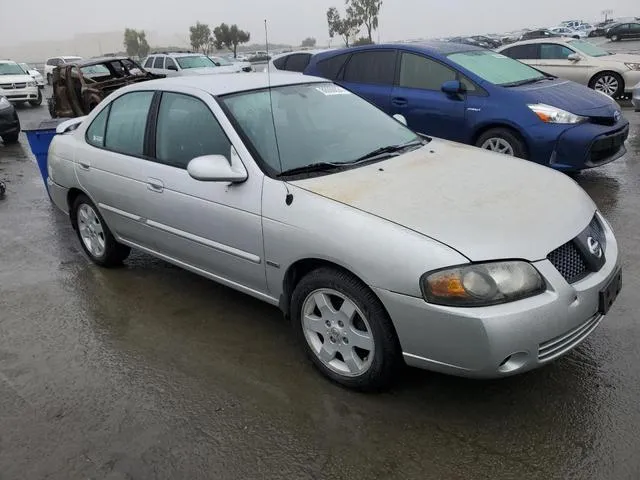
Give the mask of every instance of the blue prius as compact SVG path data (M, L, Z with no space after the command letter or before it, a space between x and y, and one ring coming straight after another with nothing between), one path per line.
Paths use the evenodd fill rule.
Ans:
M329 51L313 56L304 73L331 79L375 104L390 115L401 114L412 129L421 133L464 143L530 160L559 170L574 171L599 166L613 161L626 153L625 144L629 131L629 125L616 102L605 95L570 81L559 79L498 53L472 46L443 42L408 44L385 44Z

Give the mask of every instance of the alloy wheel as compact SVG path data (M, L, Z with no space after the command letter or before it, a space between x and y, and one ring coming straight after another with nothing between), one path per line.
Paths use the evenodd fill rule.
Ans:
M84 203L79 206L77 214L77 224L82 241L89 253L98 259L103 256L106 248L105 243L105 233L101 222L96 212L90 205Z
M508 141L502 138L498 137L494 137L486 140L481 146L482 149L486 149L498 153L514 156L514 152L513 147Z
M594 89L610 96L613 96L618 90L619 86L619 82L614 76L610 75L604 75L597 80L594 86Z
M338 291L331 289L319 289L310 293L304 301L302 309L302 325L305 338L312 351L327 368L340 375L352 377L364 374L371 366L375 350L372 330L365 316L353 301Z

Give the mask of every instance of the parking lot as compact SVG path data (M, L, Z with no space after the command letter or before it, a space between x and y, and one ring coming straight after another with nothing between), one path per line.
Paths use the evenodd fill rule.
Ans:
M134 253L122 269L107 270L94 266L84 255L67 218L52 207L23 133L17 146L0 144L0 180L7 182L7 193L0 206L0 479L241 478L315 479L370 478L472 479L491 478L639 478L640 378L640 298L635 293L640 287L640 115L625 106L624 113L631 123L627 155L611 164L578 175L576 179L611 222L620 244L625 286L609 316L586 342L562 359L542 369L499 381L471 381L406 368L391 391L371 396L343 390L317 374L304 358L279 310L247 296L143 254ZM39 107L18 107L23 128L49 117L45 103Z

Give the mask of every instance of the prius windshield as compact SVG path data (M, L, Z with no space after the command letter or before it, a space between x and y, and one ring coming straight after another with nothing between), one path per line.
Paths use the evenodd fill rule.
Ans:
M547 78L544 74L525 64L504 55L492 51L484 50L471 50L473 51L459 52L448 55L448 58L455 63L465 68L485 80L496 85L505 86L513 86L531 83Z
M579 51L589 56L594 57L598 57L609 56L613 53L608 52L601 48L587 41L581 40L573 40L568 42L569 45Z
M314 83L309 84L272 87L270 96L268 89L232 94L221 98L239 129L260 157L263 169L270 175L280 176L313 170L328 173L357 164L388 158L420 147L427 142L399 122L364 100L339 86L329 83Z

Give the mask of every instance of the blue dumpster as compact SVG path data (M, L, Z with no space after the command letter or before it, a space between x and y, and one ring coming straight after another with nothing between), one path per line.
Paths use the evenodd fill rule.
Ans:
M36 159L41 175L48 193L47 183L48 175L48 165L47 161L48 155L48 150L51 142L56 133L56 127L64 121L68 120L68 118L57 118L42 121L36 126L32 126L22 129L26 134L31 150Z

